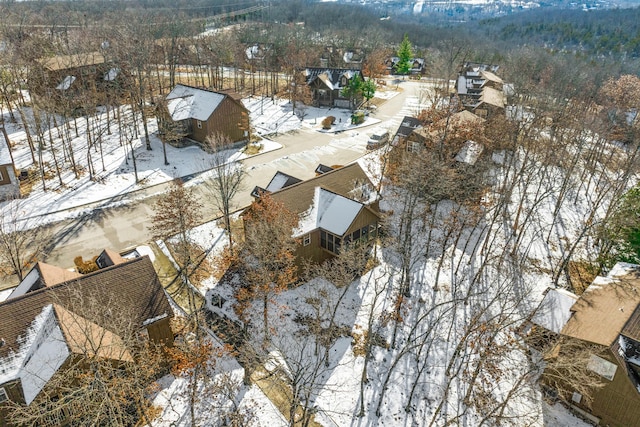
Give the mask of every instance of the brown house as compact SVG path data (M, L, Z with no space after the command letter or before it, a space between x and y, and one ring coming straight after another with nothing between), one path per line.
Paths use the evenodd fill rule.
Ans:
M447 134L447 144L460 145L460 147L450 147L456 151L461 148L463 143L471 137L476 136L481 132L485 122L484 119L466 110L452 114L449 118L442 119L425 127L417 127L409 133L407 137L399 138L397 145L410 152L418 152L423 149L428 148L434 148L441 140L443 135Z
M409 69L409 74L414 75L424 75L426 71L424 58L411 58L409 61L410 68ZM385 65L389 74L395 74L399 63L400 63L400 58L395 56L385 59Z
M460 69L457 81L457 93L465 108L484 118L488 117L494 114L500 114L504 112L507 102L504 92L504 82L496 73L500 67L496 65L473 63L465 63Z
M218 133L228 136L233 143L250 139L249 116L248 111L241 102L228 94L206 90L179 84L165 98L166 102L167 114L164 119L159 119L159 127L161 135L176 134L196 141L200 143L205 143L208 136Z
M310 259L321 262L338 254L342 245L353 242L369 242L377 236L380 219L374 186L358 163L350 165L324 173L306 181L299 182L271 193L273 199L282 202L287 209L299 215L300 221L294 236L301 238L296 251L297 260Z
M104 251L99 258L104 267L93 273L83 275L42 263L37 264L8 298L0 304L0 402L10 400L14 402L28 405L40 394L54 374L85 354L93 354L115 363L135 363L133 357L115 331L109 330L110 318L119 313L127 313L132 323L140 331L140 335L156 343L172 344L173 336L169 323L173 312L150 260L147 256L128 260L122 259L116 252ZM4 412L0 403L0 425L9 425ZM90 342L101 341L100 347L89 350ZM96 304L100 305L101 310L94 309Z
M597 277L591 285L579 297L566 291L552 289L547 292L540 306L532 318L533 327L541 327L553 334L559 334L565 338L592 345L599 353L591 355L586 367L600 376L605 385L595 390L592 403L575 390L566 400L568 405L587 418L601 425L621 427L633 427L639 425L640 415L640 266L628 264L617 264L606 277Z
M362 96L352 99L342 96L342 90L357 76L364 82L364 76L360 70L339 68L308 68L303 71L306 83L312 92L313 102L315 106L324 106L344 108L355 108L362 100Z
M53 109L58 110L81 108L87 97L105 95L108 89L113 92L114 87L122 89L126 85L120 68L107 60L101 52L90 52L70 55L62 55L46 58L40 60L40 72L30 77L33 97L43 96Z

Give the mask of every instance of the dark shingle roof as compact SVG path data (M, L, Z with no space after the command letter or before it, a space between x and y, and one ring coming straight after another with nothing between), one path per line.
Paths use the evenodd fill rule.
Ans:
M622 329L621 334L626 336L636 341L640 341L640 304L635 309L627 322Z
M273 193L272 197L277 200L282 201L288 209L295 213L299 214L308 209L314 198L315 188L320 187L342 196L349 198L353 198L352 191L356 188L366 184L373 188L372 184L368 177L357 162L331 171L293 185Z
M108 317L115 313L127 313L133 325L141 327L146 319L153 318L163 314L172 315L172 310L149 257L145 256L119 264L52 286L43 288L5 301L0 304L0 338L6 342L0 349L0 357L7 356L10 352L19 350L19 338L25 334L29 327L45 306L55 303L99 325L106 326ZM77 303L84 297L94 299L102 304L105 309L99 313L94 310L90 310Z
M414 130L422 126L422 122L418 119L414 117L409 116L405 116L401 124L396 133L396 136L408 137Z
M363 76L360 70L337 68L305 68L306 80L307 84L311 83L317 78L322 78L326 76L335 89L336 88L340 87L340 78L344 75L346 75L347 79L351 79L353 77L357 74L363 79Z

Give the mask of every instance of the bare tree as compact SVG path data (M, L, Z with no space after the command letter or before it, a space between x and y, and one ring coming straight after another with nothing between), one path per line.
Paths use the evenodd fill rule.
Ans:
M264 194L259 200L254 202L244 214L245 234L245 240L243 248L238 253L239 258L246 278L246 286L239 289L236 295L238 302L236 310L245 321L247 327L247 308L255 298L261 302L263 318L263 340L265 344L269 342L271 331L269 320L269 310L273 297L297 281L297 271L294 254L296 240L293 236L294 229L298 224L298 216L286 208L283 203L275 200L269 194Z
M28 210L22 200L16 199L7 203L0 218L0 265L9 274L16 274L20 281L24 278L24 274L29 270L36 261L45 255L45 249L49 241L50 235L45 227L37 227L33 220L28 218Z
M159 198L155 204L151 230L155 239L168 240L174 238L177 242L173 245L175 258L178 265L183 287L187 287L187 294L189 298L189 307L195 323L199 323L197 316L198 312L194 294L195 290L190 288L190 278L200 266L200 262L205 255L194 245L191 236L191 230L200 224L202 205L195 196L193 189L186 187L180 179L176 179L171 184L168 192Z
M225 227L229 240L229 246L231 255L233 255L233 239L231 227L231 214L234 208L233 200L237 193L243 189L243 183L246 173L241 164L231 160L230 157L233 152L232 150L227 150L231 145L231 141L229 137L219 133L207 137L208 148L212 151L212 155L208 158L208 165L210 170L213 174L210 180L205 182L213 201L214 207L221 212L224 220Z

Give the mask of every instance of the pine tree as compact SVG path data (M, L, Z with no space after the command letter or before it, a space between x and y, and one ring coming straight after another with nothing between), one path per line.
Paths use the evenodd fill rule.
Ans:
M408 74L411 69L411 65L410 62L413 57L413 50L410 42L406 33L403 40L400 45L397 53L399 60L395 67L397 73L403 75Z

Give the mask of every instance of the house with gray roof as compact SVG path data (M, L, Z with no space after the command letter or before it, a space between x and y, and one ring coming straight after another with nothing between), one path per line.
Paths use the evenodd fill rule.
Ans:
M205 144L208 136L218 133L226 136L233 142L249 140L250 127L248 111L241 102L228 94L179 84L165 97L165 102L159 115L159 129L161 136L170 142L176 142L186 138Z

